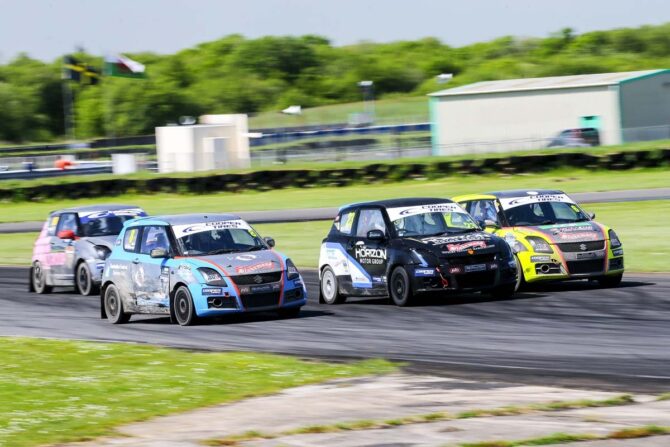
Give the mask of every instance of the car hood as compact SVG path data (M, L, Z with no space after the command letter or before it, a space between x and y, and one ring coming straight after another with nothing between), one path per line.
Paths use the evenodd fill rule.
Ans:
M209 264L213 264L222 269L225 275L232 276L272 272L276 271L283 270L284 263L281 256L272 250L262 250L259 251L195 257L190 259L196 259Z
M439 257L445 257L460 256L466 254L498 252L501 239L484 231L456 235L439 236L419 238L409 238L405 239L406 243L412 248L419 248L430 251Z
M548 238L550 242L555 243L586 242L606 239L606 236L601 226L594 222L577 222L579 223L549 225L525 227L515 227L515 231L531 235L539 233Z

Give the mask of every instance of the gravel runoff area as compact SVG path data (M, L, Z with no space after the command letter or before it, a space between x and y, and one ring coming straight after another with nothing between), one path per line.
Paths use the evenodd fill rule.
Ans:
M216 406L119 427L119 436L72 444L72 447L112 446L161 447L216 445L273 446L331 446L335 447L372 446L456 446L486 442L544 438L555 434L606 437L613 433L649 426L670 427L670 400L660 400L650 395L631 395L634 402L602 407L549 410L546 404L558 401L600 402L622 396L618 393L492 382L482 382L425 375L399 373L383 376L341 380L289 389L275 395L249 399L231 404ZM670 446L670 435L660 435L643 438L564 443L560 445L586 447ZM364 421L406 420L411 416L419 417L422 421L374 428L352 429L321 433L281 434L320 424L330 428L339 423L353 426ZM233 441L233 437L250 431L277 436L271 439L248 439ZM524 409L513 415L501 416L488 416L482 411L502 408ZM427 421L419 416L444 411L455 418ZM466 411L477 416L463 417Z

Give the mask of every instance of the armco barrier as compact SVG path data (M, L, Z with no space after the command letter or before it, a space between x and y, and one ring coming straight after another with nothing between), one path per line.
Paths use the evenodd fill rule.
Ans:
M0 188L0 200L37 200L51 198L86 198L118 195L128 193L185 193L200 194L249 190L260 191L296 187L340 186L388 181L397 181L415 178L441 178L452 175L476 175L492 173L522 173L541 172L557 168L604 169L616 170L638 167L657 167L670 165L670 149L623 152L600 155L577 152L558 152L554 154L515 156L504 158L495 158L428 161L424 163L395 163L389 164L375 163L356 168L326 169L264 170L238 174L213 173L207 176L179 177L158 176L147 179L135 179L113 178L101 180L78 179L74 181L50 185L42 184L9 188Z

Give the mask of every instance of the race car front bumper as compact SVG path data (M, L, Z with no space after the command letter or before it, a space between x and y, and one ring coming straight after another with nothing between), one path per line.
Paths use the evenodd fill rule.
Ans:
M554 246L554 253L548 254L540 253L522 252L517 254L521 265L524 278L527 283L546 280L585 279L619 274L624 271L624 263L623 248L611 249L607 247L599 250L583 251L562 251Z
M408 271L413 281L413 290L418 293L429 292L453 292L484 291L511 284L516 282L517 267L515 260L508 260L468 265L443 265L439 267L425 267L415 266Z

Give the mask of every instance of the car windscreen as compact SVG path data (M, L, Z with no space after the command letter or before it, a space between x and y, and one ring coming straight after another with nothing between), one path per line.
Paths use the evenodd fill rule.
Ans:
M173 230L177 239L180 251L183 256L202 256L263 250L269 248L255 231L245 222L241 220L226 220L228 221L198 223L194 224L173 226Z
M522 197L501 199L501 204L503 209L503 213L508 223L513 226L532 226L573 223L591 220L584 211L565 194L538 195L540 194Z
M399 237L421 237L445 234L454 234L479 230L478 226L472 218L460 205L453 203L439 203L386 209Z
M88 237L114 236L120 233L124 223L129 220L138 217L146 216L146 213L140 209L127 209L129 210L108 211L85 213L79 213L81 236Z

